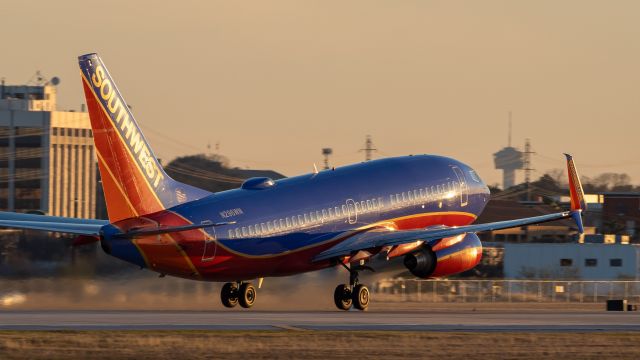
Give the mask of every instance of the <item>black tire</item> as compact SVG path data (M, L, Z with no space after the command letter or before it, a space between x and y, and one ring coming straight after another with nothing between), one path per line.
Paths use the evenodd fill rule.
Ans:
M366 310L369 305L370 299L370 293L368 288L365 285L359 284L354 287L352 296L353 306L360 310Z
M236 283L225 283L221 290L221 300L223 305L228 308L234 308L238 303L238 288Z
M255 302L257 293L255 287L250 283L243 283L240 287L238 298L240 305L244 308L249 308L253 306Z
M345 310L345 311L350 309L352 305L352 301L351 290L349 286L345 284L341 284L336 287L334 294L334 301L337 308L341 310Z

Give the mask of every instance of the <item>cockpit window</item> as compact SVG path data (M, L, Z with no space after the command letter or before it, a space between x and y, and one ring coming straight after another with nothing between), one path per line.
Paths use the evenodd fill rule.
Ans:
M468 172L472 180L478 183L482 182L481 181L479 177L475 171L473 170L469 170L469 172Z

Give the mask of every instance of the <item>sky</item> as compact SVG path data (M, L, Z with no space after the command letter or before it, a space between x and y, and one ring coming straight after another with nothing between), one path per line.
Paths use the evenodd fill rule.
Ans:
M362 161L365 136L370 134L378 151L375 158L426 153L453 157L473 166L488 184L500 183L501 171L494 169L492 154L507 145L508 113L513 112L513 145L522 149L528 137L536 154L532 156L533 178L564 166L562 152L572 153L582 174L592 176L605 172L625 172L640 184L640 163L636 149L640 115L640 1L549 0L390 1L204 1L184 0L172 2L115 0L100 2L75 1L0 1L3 32L0 61L0 76L9 84L24 84L37 72L62 78L58 89L59 109L78 109L84 100L76 56L94 51L101 55L157 156L167 162L176 156L207 152L207 145L230 159L232 166L275 170L289 176L307 173L322 162L321 148L332 147L331 165L338 166Z

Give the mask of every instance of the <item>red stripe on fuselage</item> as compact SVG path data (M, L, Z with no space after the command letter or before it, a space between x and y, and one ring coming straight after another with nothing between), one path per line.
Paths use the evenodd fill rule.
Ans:
M172 233L172 237L179 245L183 253L178 253L156 236L147 237L136 239L136 245L143 250L145 254L153 254L148 260L153 270L176 276L193 278L190 268L177 258L187 256L200 274L200 279L212 281L230 281L254 279L259 277L282 276L317 270L331 266L331 261L315 262L311 260L319 253L354 235L356 232L347 233L334 239L309 247L278 254L263 256L252 256L235 252L219 244L212 259L203 262L203 255L205 251L205 241L208 234L202 230L191 230ZM387 222L399 222L398 229L415 229L435 225L459 226L469 224L475 219L475 215L468 213L442 213L418 214L390 220ZM128 224L129 228L133 226L178 226L192 223L178 214L166 210L157 213L146 215L147 223ZM249 239L238 239L238 241L252 241Z

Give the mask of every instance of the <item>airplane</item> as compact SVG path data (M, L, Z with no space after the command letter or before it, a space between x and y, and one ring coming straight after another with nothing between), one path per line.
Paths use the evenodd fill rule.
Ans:
M380 159L278 180L263 177L246 179L238 189L213 193L176 181L168 176L155 156L105 65L96 53L79 56L79 65L107 207L108 220L84 219L0 212L0 226L75 234L77 244L98 242L107 254L158 273L194 280L224 282L219 298L224 306L250 308L256 303L257 291L252 281L271 277L286 276L340 266L349 272L349 282L336 286L333 296L336 308L366 310L370 303L370 290L359 281L359 272L373 269L366 264L375 256L389 259L403 257L403 264L414 276L425 279L448 276L471 269L479 263L482 255L482 246L477 233L571 218L575 221L578 232L583 233L582 211L586 209L582 188L572 156L566 154L571 202L569 210L540 216L480 224L473 224L491 198L488 187L471 167L455 159L434 155L415 155Z

